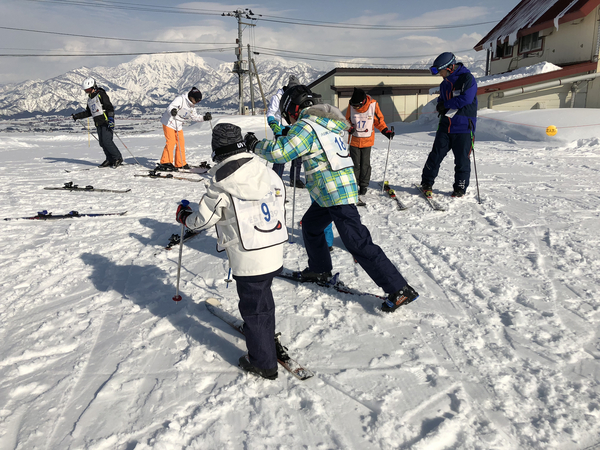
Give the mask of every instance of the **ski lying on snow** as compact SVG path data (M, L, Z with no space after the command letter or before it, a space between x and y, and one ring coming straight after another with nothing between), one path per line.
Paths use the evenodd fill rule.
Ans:
M94 167L82 169L69 170L65 169L64 168L65 172L70 173L85 171L97 169L112 168L109 166L106 167ZM133 165L128 163L122 162L118 167L130 165Z
M167 246L163 248L165 248L165 250L169 250L176 246L180 244L180 238L179 234L172 234L170 238L169 237L169 242ZM183 241L184 243L200 234L203 230L197 231L189 229L185 231Z
M408 209L408 205L407 207L397 196L394 190L390 188L389 183L388 181L384 181L383 189L388 195L391 198L397 202L398 208L400 210L404 210Z
M363 292L349 287L339 280L339 273L337 273L327 282L320 282L303 280L299 272L295 272L284 268L281 273L277 275L278 277L302 283L313 283L323 287L330 288L342 293L360 296L369 296L386 301L388 297L375 294Z
M57 215L53 215L45 210L44 211L38 212L36 216L29 217L11 218L6 218L3 220L18 220L22 219L29 220L53 220L70 218L85 217L115 216L120 216L125 215L127 211L122 212L118 213L93 213L81 214L76 211L72 211L67 214Z
M426 195L425 192L420 184L414 184L414 185L420 192L425 198L433 209L437 211L446 211L446 208L436 201L431 197Z
M300 380L305 380L314 376L314 373L297 362L288 355L285 347L283 347L279 341L280 332L275 337L276 342L278 363L287 370L294 376ZM205 302L207 309L214 315L229 325L243 335L243 321L237 318L222 308L221 302L215 298L208 298Z
M148 177L158 179L158 178L165 179L174 179L187 181L194 182L199 182L203 180L201 179L193 179L182 177L175 176L171 174L162 175L153 170L146 174L136 174L133 176L138 177Z
M99 192L122 193L126 193L131 191L131 189L123 190L98 189L90 185L83 187L79 187L78 185L74 185L72 181L67 183L64 183L64 187L45 187L44 190L51 190L74 191L86 191Z

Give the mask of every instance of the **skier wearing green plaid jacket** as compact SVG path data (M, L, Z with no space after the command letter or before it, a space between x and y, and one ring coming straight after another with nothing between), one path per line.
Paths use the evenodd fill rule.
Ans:
M340 110L330 105L321 103L320 96L312 93L306 86L297 85L288 88L283 94L280 104L281 115L292 125L286 137L282 135L275 140L258 140L253 133L247 133L245 139L247 147L270 162L283 164L302 156L306 178L306 187L314 201L302 218L302 233L308 257L308 267L300 273L305 281L328 282L332 277L332 261L323 231L330 223L334 222L342 240L348 250L376 284L388 294L388 299L382 305L382 311L393 312L400 306L415 300L419 295L407 282L378 245L373 243L369 231L361 222L357 208L358 192L352 160L345 144L345 131L351 127Z

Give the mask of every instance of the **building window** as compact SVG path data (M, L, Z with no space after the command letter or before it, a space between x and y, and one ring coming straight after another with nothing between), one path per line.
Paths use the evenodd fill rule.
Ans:
M508 42L506 42L502 44L498 44L496 48L496 52L493 58L495 59L512 57L513 53L513 46L509 45L508 46Z
M534 33L526 36L521 37L519 41L519 52L522 53L537 51L542 49L543 38L539 36L539 31Z

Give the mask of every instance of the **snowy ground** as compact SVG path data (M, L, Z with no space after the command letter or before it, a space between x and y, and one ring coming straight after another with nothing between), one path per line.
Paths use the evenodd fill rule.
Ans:
M475 152L481 200L478 204L474 173L467 198L451 200L453 158L447 157L433 191L449 211L434 212L414 188L433 140L433 123L397 124L387 170L389 182L410 209L401 212L375 189L383 177L388 141L378 134L373 154L373 181L361 214L373 237L421 295L418 301L390 315L380 312L378 301L280 280L274 281L278 326L292 355L316 372L314 379L300 382L282 370L274 383L246 375L235 364L245 349L244 341L205 309L204 299L217 296L234 313L237 306L235 286L226 287L227 263L215 250L214 230L189 242L184 249L181 285L183 302L174 303L178 253L162 250L171 234L180 232L173 216L179 199L200 200L205 188L203 183L133 177L143 169L130 164L116 170L95 168L103 159L95 141L82 134L0 134L0 217L28 217L43 209L54 212L129 212L123 217L66 219L58 221L2 221L0 228L0 449L170 450L175 449L595 449L600 448L600 238L597 231L600 225L600 111L559 110L512 113L482 112ZM149 133L121 136L142 165L153 168L165 144L161 129ZM334 267L351 287L382 294L335 238ZM210 159L210 124L197 124L185 129L190 164ZM294 244L285 245L285 265L300 270L307 264L301 236L296 228ZM47 191L42 188L70 182L110 189L132 189L128 194ZM230 121L264 136L264 117L219 117L212 122ZM310 203L306 191L298 191L295 222ZM559 126L558 136L549 139L544 131L547 125ZM128 164L136 163L117 139Z

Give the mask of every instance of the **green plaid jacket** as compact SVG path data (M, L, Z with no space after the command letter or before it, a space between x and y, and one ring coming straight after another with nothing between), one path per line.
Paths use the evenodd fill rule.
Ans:
M306 186L312 198L320 207L327 207L346 204L356 204L358 199L358 190L353 167L348 168L337 171L332 170L316 134L308 124L301 120L307 118L327 128L331 131L340 134L349 127L344 117L340 111L329 105L318 105L303 110L300 114L298 120L291 128L286 136L282 136L274 140L265 139L258 143L254 152L272 163L285 163L310 153L323 152L314 158L302 159L306 175Z

